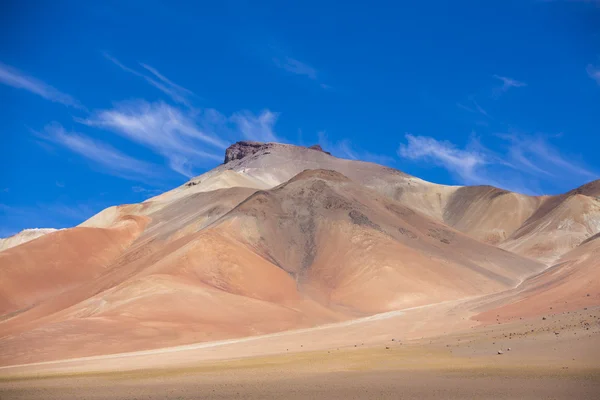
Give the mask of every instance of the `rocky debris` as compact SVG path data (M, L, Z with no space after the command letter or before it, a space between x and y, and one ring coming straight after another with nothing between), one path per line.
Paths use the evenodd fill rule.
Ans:
M224 164L228 163L234 160L238 160L254 154L263 149L269 148L271 145L267 143L256 142L252 141L239 141L230 146L226 150L225 155Z
M322 152L326 154L331 155L331 153L324 150L323 149L319 144L314 144L316 145L309 146L308 149L316 150Z
M504 354L503 353L503 351L502 350L498 350L497 354L500 355Z
M367 226L378 231L382 231L381 227L377 224L371 221L366 215L361 212L357 210L352 210L348 214L352 222L353 223L357 225L363 226Z
M441 228L430 228L432 229L428 229L428 233L427 236L434 238L445 244L450 244L455 235L455 233Z
M407 229L400 227L398 230L400 234L407 237L411 239L417 239L417 235L415 234L411 231Z

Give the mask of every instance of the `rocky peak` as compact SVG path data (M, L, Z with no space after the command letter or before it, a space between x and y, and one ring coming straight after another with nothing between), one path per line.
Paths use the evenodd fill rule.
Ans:
M251 141L240 141L235 143L226 149L225 158L224 162L225 164L231 161L241 159L253 154L254 154L260 150L268 147L269 144Z
M314 150L320 151L326 154L331 155L331 153L324 150L323 149L319 144L315 144L315 145L310 146L307 148Z
M242 159L252 155L263 149L271 148L278 145L274 143L264 143L252 141L239 141L230 146L226 150L225 154L224 165L232 161ZM308 149L322 152L326 154L331 155L331 153L324 151L320 145L316 144L309 147L304 147ZM301 146L297 146L301 148Z

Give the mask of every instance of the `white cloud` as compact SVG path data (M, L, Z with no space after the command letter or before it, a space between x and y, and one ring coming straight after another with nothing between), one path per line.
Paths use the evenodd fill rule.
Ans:
M312 67L304 63L290 57L285 57L282 59L278 58L274 58L273 60L276 66L294 74L305 76L313 80L317 80L317 71Z
M309 79L317 82L321 88L325 90L329 90L333 89L332 86L320 81L318 71L313 67L305 63L293 58L286 56L276 57L272 59L275 65L279 68L296 75L303 76Z
M578 163L576 157L566 155L561 153L557 147L552 145L546 137L542 136L531 136L514 133L496 135L509 142L509 153L516 165L519 165L532 174L539 174L546 175L550 177L569 177L584 179L597 178L598 174L583 166Z
M434 162L442 166L446 169L458 175L463 183L470 184L483 184L483 179L479 173L479 169L488 163L486 156L482 152L475 150L463 150L458 148L453 144L447 141L439 141L431 137L419 136L415 136L411 134L406 134L405 138L408 143L399 145L398 153L401 157L412 160L421 160Z
M279 114L264 109L258 116L246 111L233 114L231 120L237 127L246 139L262 142L277 142L279 140L273 130L273 128L278 118Z
M348 139L343 139L339 141L330 141L325 131L320 131L318 134L318 142L324 150L337 157L353 160L357 160L376 163L378 164L389 165L394 163L394 158L384 155L372 153L358 148Z
M155 189L149 189L145 187L141 186L132 186L131 188L132 192L152 196L157 195L161 193L161 190Z
M397 154L403 158L417 162L431 162L441 166L455 176L458 184L477 185L487 184L527 194L542 194L540 187L545 183L568 189L576 185L598 177L598 174L576 162L575 158L564 155L544 136L533 136L522 134L502 134L497 136L508 144L499 151L494 151L484 146L476 139L472 137L468 145L463 149L448 141L440 141L431 137L405 134L406 143L401 144Z
M85 109L78 101L68 94L63 93L51 86L33 77L27 75L7 65L0 63L0 82L6 85L25 90L38 95L48 100L79 109Z
M497 97L506 92L511 88L525 87L527 84L523 82L516 80L512 78L496 75L492 76L501 81L502 81L502 86L498 88L495 89L494 94Z
M185 88L173 82L160 73L154 68L146 64L142 63L140 63L141 66L150 72L158 78L163 82L173 88L182 93L186 93L190 95L194 95L194 93L188 89Z
M478 113L488 118L493 119L486 110L481 107L479 103L475 100L474 96L469 97L469 106L465 105L461 103L456 103L457 107L461 108L462 109L471 113Z
M113 109L96 111L88 119L75 119L80 123L109 130L150 149L166 159L170 168L178 173L188 177L194 176L198 167L206 167L223 160L224 150L231 141L243 138L256 141L269 142L279 141L273 130L278 114L265 109L257 116L248 111L241 111L228 117L213 109L199 110L188 112L161 102L149 103L138 99L139 101L119 103Z
M103 56L123 70L136 76L143 78L148 83L161 91L170 97L174 102L191 107L190 98L196 95L193 92L173 82L160 73L156 68L140 62L140 66L152 74L154 77L142 73L126 66L117 59L107 53L103 53Z
M87 125L108 129L132 141L149 148L165 157L173 170L187 177L193 176L192 167L222 160L222 150L227 147L227 143L215 134L200 129L192 117L178 109L162 102L151 103L140 101L120 103L113 109L95 112L90 118L76 120Z
M59 124L54 123L46 126L43 133L36 134L43 139L59 145L72 151L102 167L102 171L128 179L133 180L141 180L157 175L157 166L138 160L123 153L109 145L99 141L90 138L82 134L74 132L68 132Z
M587 66L586 70L590 78L594 79L600 86L600 68L594 66L590 64L590 65Z

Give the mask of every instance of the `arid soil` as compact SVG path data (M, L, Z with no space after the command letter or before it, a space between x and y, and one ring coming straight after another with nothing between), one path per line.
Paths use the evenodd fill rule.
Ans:
M549 315L544 318L526 319L504 324L473 327L459 332L405 340L400 328L416 318L421 320L423 309L379 320L364 321L341 327L332 326L320 329L224 344L217 347L191 348L184 350L53 363L0 370L0 396L12 399L94 399L115 398L119 399L274 398L444 398L595 398L600 391L600 308ZM432 313L453 313L466 305L433 307ZM380 332L380 336L368 336L375 331ZM288 346L285 352L281 351L282 346ZM381 332L386 326L390 332Z

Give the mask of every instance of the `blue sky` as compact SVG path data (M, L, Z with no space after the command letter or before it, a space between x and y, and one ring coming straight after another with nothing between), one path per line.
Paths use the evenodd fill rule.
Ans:
M0 237L33 227L71 227L110 205L138 202L172 188L221 163L227 145L243 139L310 145L317 143L340 157L379 162L433 182L448 184L489 184L529 194L556 194L600 177L600 1L505 1L348 2L342 7L335 1L269 2L228 1L214 2L120 1L37 1L35 6L8 0L0 13L0 160Z

